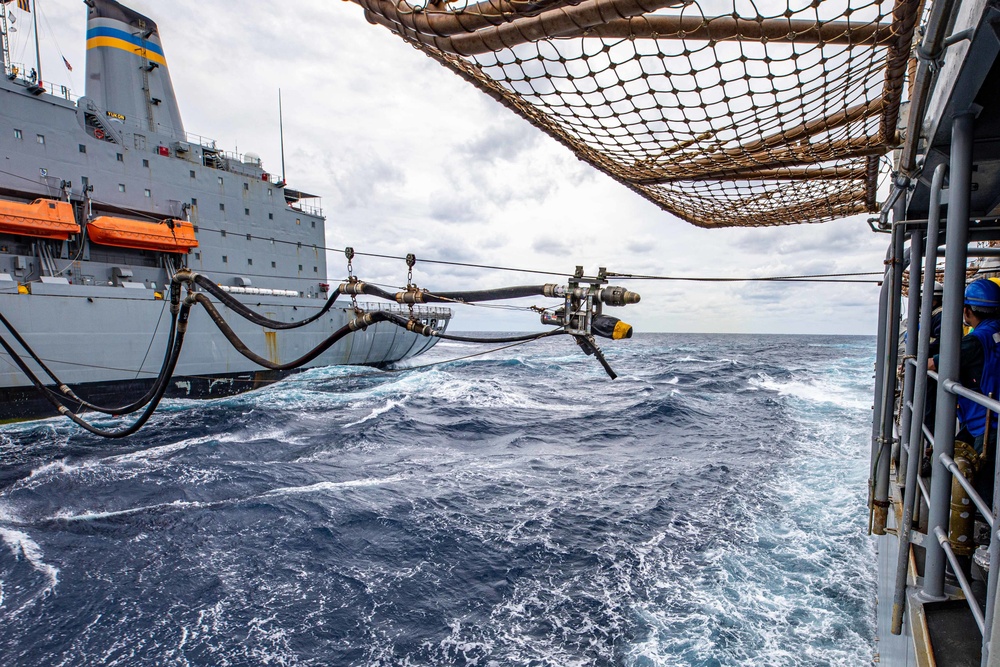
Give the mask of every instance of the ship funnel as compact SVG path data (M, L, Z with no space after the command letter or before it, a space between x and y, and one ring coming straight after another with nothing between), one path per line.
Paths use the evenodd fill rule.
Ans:
M155 22L113 0L88 0L86 95L107 114L110 120L124 123L130 127L167 135L182 141L185 136L178 106Z

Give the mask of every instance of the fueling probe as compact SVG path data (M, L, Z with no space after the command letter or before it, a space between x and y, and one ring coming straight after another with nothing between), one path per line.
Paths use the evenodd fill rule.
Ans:
M600 268L597 276L585 277L582 266L577 266L573 276L566 286L550 284L544 285L544 296L564 298L564 304L554 310L543 310L541 314L541 324L559 327L574 338L585 354L596 358L610 377L614 379L618 376L610 366L596 342L594 336L615 340L631 338L633 331L632 326L615 317L603 313L603 306L620 307L640 302L640 295L619 286L607 286L607 271L605 267Z

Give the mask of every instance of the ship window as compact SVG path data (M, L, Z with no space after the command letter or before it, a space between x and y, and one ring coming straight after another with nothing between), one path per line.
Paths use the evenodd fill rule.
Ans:
M143 167L145 168L149 168L149 160L147 159L143 159L142 164Z
M253 260L252 258L248 258L248 265L253 265Z
M244 181L243 186L244 191L248 191L249 189L249 183L245 182Z
M189 171L190 178L196 178L196 171L194 170L190 170L190 173Z
M225 210L225 206L224 203L220 203L219 205L219 209L220 211L224 211Z
M273 220L273 213L269 213L268 216L269 216L269 220Z
M250 210L249 208L245 208L244 211L245 211L245 215L248 216L250 215Z
M222 237L226 237L227 235L226 230L220 230L220 236Z
M116 156L116 158L118 162L122 162L124 161L122 153L117 153Z
M192 206L196 206L198 205L198 201L197 198L192 198L191 200L191 204Z
M223 185L224 184L224 180L222 176L218 177L218 183L219 185Z
M277 262L273 261L271 263L271 268L276 268L276 263Z
M201 258L201 254L200 252L196 252L195 251L194 256L196 260L200 260Z
M86 153L87 151L86 145L82 144L81 144L77 147L79 147L79 152L82 153Z
M199 226L197 225L192 225L192 228L194 233L198 233L199 231Z
M253 240L252 239L252 235L248 233L246 236L246 239L249 241Z
M18 140L23 140L23 134L21 130L16 128L12 131L14 132L14 138Z
M315 221L311 221L311 227L314 228L316 227L316 223Z
M298 270L301 272L303 269L303 265L298 265Z
M318 267L314 266L314 273L318 273Z
M118 184L118 190L123 193L126 192L126 188L125 184Z
M38 144L43 145L45 144L45 139L44 135L40 134L36 135L36 140Z
M144 192L145 197L150 198L151 196L151 190L149 189L145 189Z
M300 225L301 224L301 220L298 218L296 218L296 225Z
M222 257L222 262L224 263L228 263L228 256L224 255Z

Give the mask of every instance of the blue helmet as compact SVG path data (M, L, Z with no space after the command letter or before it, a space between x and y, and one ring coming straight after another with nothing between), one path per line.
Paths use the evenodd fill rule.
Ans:
M987 309L1000 308L1000 287L993 281L986 279L979 279L969 284L965 291L965 297L964 301L965 305L981 309Z

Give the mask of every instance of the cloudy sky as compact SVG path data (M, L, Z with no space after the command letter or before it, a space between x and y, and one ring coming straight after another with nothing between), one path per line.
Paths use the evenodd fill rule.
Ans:
M221 148L261 154L266 169L280 173L277 91L282 91L289 186L323 196L329 246L374 253L542 270L571 272L577 264L594 273L600 265L621 273L679 276L760 276L881 270L888 237L872 233L862 216L831 223L756 230L703 230L678 220L575 158L569 151L385 29L366 23L357 4L324 0L297 0L291 3L220 0L132 0L126 3L156 20L187 131L215 139ZM643 296L640 304L615 313L641 331L696 332L871 334L875 329L878 289L875 285L760 283L723 284L620 281ZM86 8L80 0L38 0L45 80L84 91ZM551 282L544 276L418 263L413 277L421 287L442 290ZM540 328L534 313L462 306L455 330L527 330ZM404 262L361 257L355 260L355 272L372 283L406 284ZM34 61L26 23L22 18L14 45L14 61ZM343 255L329 256L331 279L347 274ZM71 73L61 64L62 55L74 66Z

